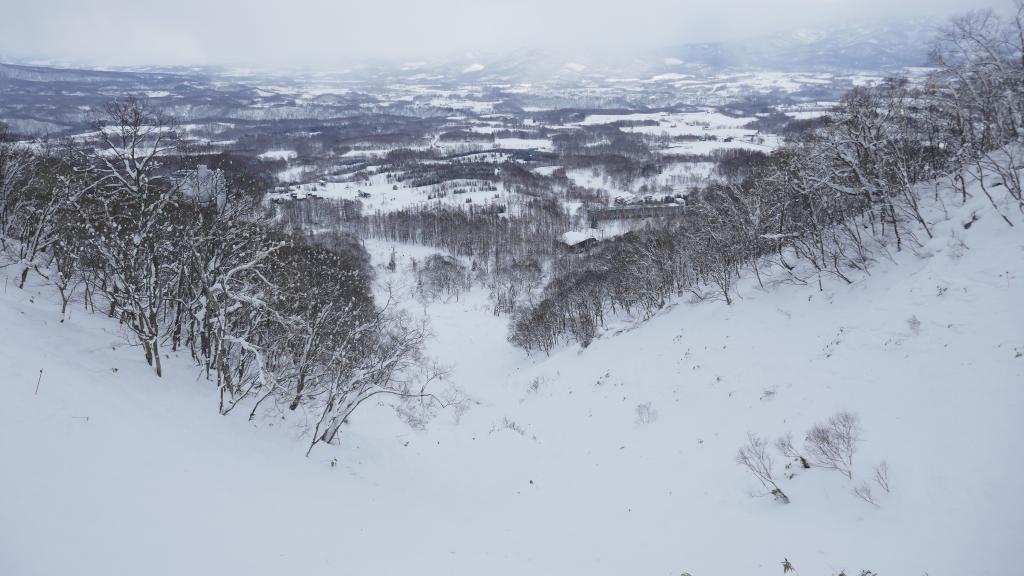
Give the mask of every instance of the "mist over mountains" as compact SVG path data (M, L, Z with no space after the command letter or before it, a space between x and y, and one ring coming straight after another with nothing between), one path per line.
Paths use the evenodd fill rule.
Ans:
M657 49L617 49L611 38L606 49L581 48L577 50L530 47L500 51L464 52L415 60L405 59L367 58L349 66L329 68L281 67L272 65L237 67L221 65L100 67L101 70L190 74L200 73L259 72L332 74L360 79L378 76L437 76L516 81L576 80L596 76L626 76L667 73L709 73L763 70L788 71L868 72L891 71L928 64L929 41L940 23L935 19L919 18L793 29L787 32L755 36L740 40L695 43L681 42ZM39 58L6 57L0 52L0 63L31 66L98 69L89 63ZM0 71L0 81L6 78L26 78L29 72Z
M381 94L397 86L453 89L470 85L480 100L496 101L513 110L524 107L661 107L682 104L725 103L754 94L776 92L792 99L830 100L857 84L927 65L930 40L937 27L933 20L920 19L802 29L738 41L690 44L643 52L578 50L558 51L536 48L407 61L379 59L336 70L245 68L218 66L155 66L103 69L86 69L55 61L0 58L0 118L24 133L50 133L86 125L106 100L129 92L157 99L172 112L193 119L240 119L236 110L257 107L260 117L274 116L275 111L296 119L342 115L389 100ZM387 102L390 111L398 111L406 100L396 96L399 102ZM292 87L283 91L267 86Z

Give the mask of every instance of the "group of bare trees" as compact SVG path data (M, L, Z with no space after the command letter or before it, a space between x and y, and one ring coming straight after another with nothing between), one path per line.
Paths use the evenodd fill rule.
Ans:
M193 170L173 170L190 164L177 152L174 126L143 101L128 99L111 104L96 141L70 141L47 145L0 137L0 240L7 263L18 267L16 277L22 286L33 270L58 288L65 310L74 301L118 319L132 343L139 346L158 376L166 372L162 360L171 352L190 355L218 388L222 414L244 405L253 418L261 409L304 410L311 425L311 445L336 440L341 426L365 400L386 394L415 404L438 401L422 387L435 375L421 353L425 332L423 327L373 300L368 256L358 243L339 241L311 243L270 224L259 191L223 188L239 178L213 178L207 184L219 190L202 190Z
M552 265L552 278L529 305L516 308L510 327L509 341L527 350L548 352L560 343L575 341L587 346L596 337L607 315L622 312L649 317L665 306L671 297L690 285L690 270L682 256L681 238L671 226L657 226L603 242L590 254L568 255L558 259Z
M953 20L943 29L933 50L933 58L938 67L931 95L932 106L951 120L935 134L950 151L950 161L955 169L950 176L966 196L964 173L973 176L983 183L986 176L994 176L1006 187L1006 191L1016 202L1019 210L1024 204L1018 169L1024 162L1024 153L1020 146L1004 147L1004 143L1020 139L1024 132L1024 30L1024 2L1014 0L1015 11L1011 18L1004 19L989 11L972 12ZM983 193L993 200L989 189L983 187Z
M1024 164L1024 115L1024 3L1016 2L1016 16L1006 21L989 12L975 12L953 20L940 34L933 53L937 71L922 85L895 78L873 88L857 88L846 95L827 120L766 158L752 157L748 167L730 167L733 177L690 194L685 215L630 234L630 238L604 243L585 262L565 271L555 265L554 276L534 306L519 311L511 327L509 341L529 350L548 350L562 340L589 343L608 311L639 311L648 317L674 294L734 301L736 281L748 274L762 282L761 270L769 266L797 284L821 283L826 276L850 283L855 272L866 272L877 258L920 244L932 236L932 225L923 209L920 182L949 175L961 201L967 200L966 182L973 179L1010 226L1005 209L1024 210L1019 170ZM991 193L992 182L1005 188L1010 207Z
M505 261L494 267L491 273L490 284L490 294L493 305L493 311L495 315L512 315L519 306L532 304L534 295L541 285L544 277L544 269L541 261L535 256L524 256Z
M440 254L434 254L427 257L417 269L416 274L416 290L420 297L427 301L432 301L440 299L447 301L453 299L457 300L462 293L469 289L471 282L469 271L463 263L456 258Z
M789 461L784 468L790 470L795 465L802 469L818 468L837 471L851 481L854 476L853 460L861 438L861 430L858 416L852 412L842 411L835 414L826 422L813 425L806 433L802 450L795 446L791 434L780 437L774 444L779 453ZM790 503L790 498L779 486L780 479L777 475L774 460L768 448L768 442L756 434L750 433L745 444L736 452L736 462L745 468L775 500L781 503ZM887 465L884 461L874 468L874 482L888 494L890 490ZM876 506L870 485L865 482L851 490L854 495ZM786 473L786 478L792 478L796 472Z

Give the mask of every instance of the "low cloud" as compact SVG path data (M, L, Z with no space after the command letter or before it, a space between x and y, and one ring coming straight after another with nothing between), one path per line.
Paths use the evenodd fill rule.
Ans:
M111 0L11 0L0 18L0 56L55 59L111 65L173 64L235 64L273 66L342 66L372 58L396 60L529 48L584 51L626 52L685 43L733 39L840 21L946 16L954 12L983 7L983 0L715 0L385 0L353 2L346 0L193 0L124 2ZM994 0L992 6L1003 9L1010 3Z

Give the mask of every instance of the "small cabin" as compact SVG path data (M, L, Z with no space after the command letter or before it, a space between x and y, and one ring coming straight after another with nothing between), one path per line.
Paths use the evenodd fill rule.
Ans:
M559 239L558 244L565 250L574 254L578 254L588 252L598 244L597 238L593 235L594 231L589 231L585 232L579 231L572 231L564 233Z

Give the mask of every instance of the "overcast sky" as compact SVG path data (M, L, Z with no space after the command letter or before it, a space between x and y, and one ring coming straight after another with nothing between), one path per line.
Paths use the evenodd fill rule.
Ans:
M413 60L428 57L496 51L518 48L632 50L686 43L747 37L767 32L853 20L939 16L989 5L1001 8L1008 0L359 0L0 0L0 58L36 58L105 65L181 64L236 64L278 66L337 66L370 58Z

